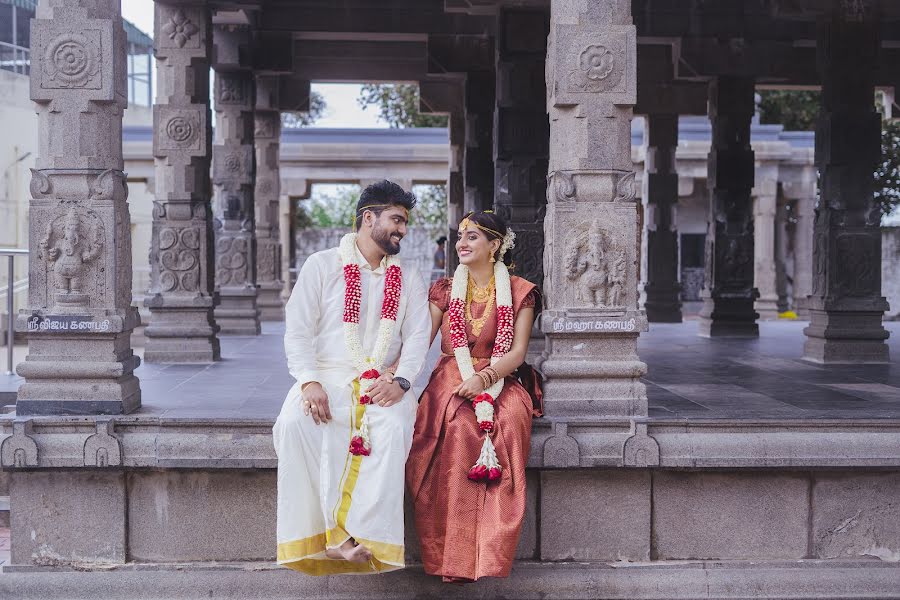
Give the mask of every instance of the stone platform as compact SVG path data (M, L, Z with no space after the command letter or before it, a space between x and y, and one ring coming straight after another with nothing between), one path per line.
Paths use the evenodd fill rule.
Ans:
M695 321L678 325L655 325L641 340L651 409L647 418L555 418L550 398L547 417L535 421L529 465L527 511L513 579L451 590L462 597L635 598L900 598L900 384L897 365L824 367L797 360L803 346L802 323L763 323L758 341L697 338ZM280 326L264 322L262 337L224 337L222 363L206 366L141 366L144 407L126 417L0 417L0 440L19 450L17 467L9 469L13 556L0 577L0 591L15 589L24 598L123 596L138 598L215 597L359 597L357 578L310 579L274 567L275 466L270 430L291 381L284 365ZM413 569L365 582L370 597L442 597L447 589L420 571L414 530L407 524L407 559Z

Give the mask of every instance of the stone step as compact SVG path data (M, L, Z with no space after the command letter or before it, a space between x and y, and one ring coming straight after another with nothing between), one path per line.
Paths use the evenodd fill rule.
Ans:
M0 597L24 600L123 598L146 600L209 598L226 599L321 599L444 598L531 598L667 600L676 599L772 599L813 600L845 598L890 600L900 598L900 564L877 561L800 561L751 562L747 561L615 563L518 563L509 579L488 579L460 587L443 584L439 578L425 575L420 566L367 579L353 576L310 577L267 563L130 564L116 567L98 567L85 571L83 564L70 567L4 567L0 580Z

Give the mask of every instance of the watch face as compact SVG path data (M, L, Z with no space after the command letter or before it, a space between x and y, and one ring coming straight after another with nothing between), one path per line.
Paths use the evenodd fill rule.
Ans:
M404 391L408 391L410 388L410 382L404 378L400 378L396 377L394 379L400 386Z

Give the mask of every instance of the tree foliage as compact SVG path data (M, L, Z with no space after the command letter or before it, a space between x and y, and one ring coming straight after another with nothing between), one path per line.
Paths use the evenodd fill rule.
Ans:
M820 93L816 91L774 90L765 90L760 92L761 99L759 107L761 123L770 124L782 124L786 130L795 131L812 131L815 127L815 122L820 106Z
M361 89L358 104L365 110L372 106L378 109L380 118L392 128L431 127L447 127L448 118L443 115L436 115L424 114L419 111L419 93L418 86L413 84L364 84Z
M317 91L312 91L309 98L310 107L308 111L296 113L290 112L282 112L281 114L283 127L289 129L296 129L310 125L323 116L327 107L324 97Z
M314 187L310 200L300 203L296 215L296 224L298 228L329 228L336 227L350 229L353 225L353 217L361 190L356 185L341 185L327 191L320 191L321 188ZM415 185L413 191L419 201L409 221L411 226L427 225L447 225L447 196L446 187L441 185Z
M887 215L893 212L900 203L900 121L884 121L882 128L882 159L875 172L875 202L881 211L882 215Z

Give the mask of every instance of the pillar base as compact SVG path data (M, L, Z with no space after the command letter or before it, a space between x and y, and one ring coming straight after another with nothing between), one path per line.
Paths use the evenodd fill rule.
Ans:
M760 320L777 320L780 312L781 312L778 307L778 300L776 296L775 298L761 298L756 301L754 305L754 309L758 314Z
M17 367L16 372L26 380L17 391L16 415L120 415L132 412L141 406L141 394L139 380L133 373L142 360L133 354L130 344L131 332L139 321L138 310L109 312L84 309L84 313L95 313L81 316L21 312L17 320L17 330L29 332L29 355Z
M253 288L247 288L231 289L223 287L220 291L220 303L215 309L215 320L220 329L220 333L231 335L260 335L261 331L260 320L260 311L257 305L257 290Z
M720 298L714 299L706 297L703 301L703 306L700 312L699 328L698 335L702 337L758 337L759 333L756 321L759 315L753 310L754 300L743 298L738 299L726 298Z
M560 314L556 311L545 311L541 318L541 326L546 335L546 346L540 366L545 378L544 386L545 414L549 416L600 417L646 416L648 412L646 389L640 378L646 374L647 366L637 357L637 342L640 332L648 330L646 318L642 312L630 311L616 315L582 315Z
M265 282L259 284L257 300L257 304L260 314L260 320L268 322L273 321L285 321L284 301L281 296L284 285L281 281L277 282Z
M683 319L679 287L671 287L663 289L654 287L645 286L646 300L644 306L648 322L652 323L656 322L661 323L680 323Z
M885 341L890 335L883 326L882 321L883 312L878 310L845 312L818 308L810 308L810 325L803 330L807 338L804 347L803 360L825 364L880 364L889 363L889 348Z
M151 319L143 332L146 338L144 360L149 363L210 363L221 359L220 344L216 335L219 330L213 318L213 305L216 300L212 297L181 298L158 295L145 298L145 305L149 307L151 312Z

